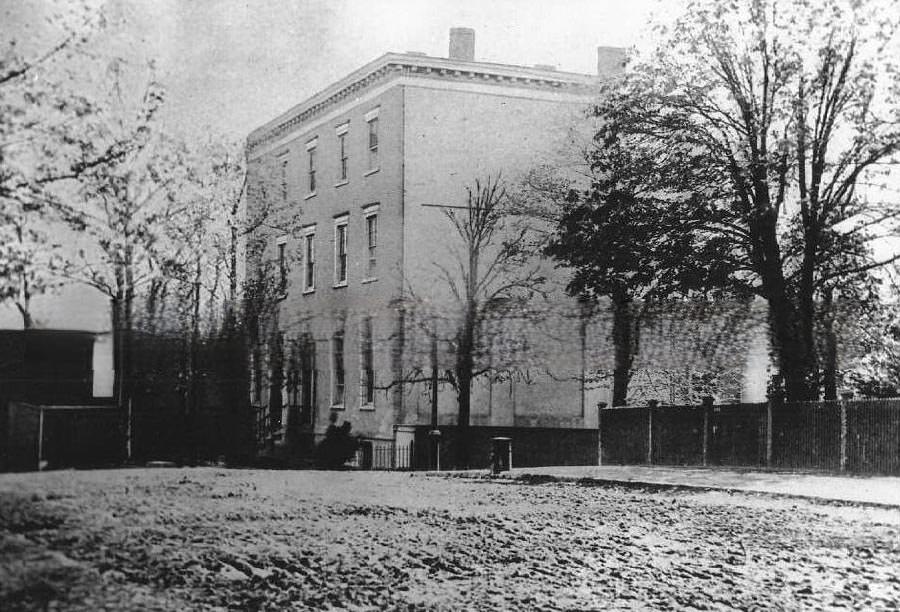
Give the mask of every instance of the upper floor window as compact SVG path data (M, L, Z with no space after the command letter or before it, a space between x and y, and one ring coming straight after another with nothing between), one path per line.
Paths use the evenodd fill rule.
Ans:
M368 151L368 171L373 172L379 169L378 148L378 141L379 137L378 126L379 126L378 117L379 108L376 108L368 112L364 117L367 124L368 134L368 141L367 145Z
M349 128L349 121L337 127L338 148L339 158L339 182L346 182L348 179L348 154L347 139Z
M347 282L348 264L347 248L348 232L348 217L344 216L335 221L335 247L334 251L335 259L334 264L335 276L334 281L336 287L341 286L346 286Z
M367 254L367 265L366 272L367 278L374 278L376 267L376 255L378 239L378 205L373 205L365 209L365 223Z
M286 153L285 155L280 156L278 161L280 173L279 180L280 178L280 184L281 198L283 202L286 202L288 198L288 158Z
M277 258L279 281L279 287L281 291L285 291L287 284L287 277L288 273L286 251L286 236L282 236L277 239Z
M303 288L304 292L309 292L314 291L315 287L316 258L315 249L315 225L305 230L303 237L303 247L304 271Z
M313 139L307 143L306 147L307 151L307 177L308 193L313 195L316 191L316 149L317 139Z

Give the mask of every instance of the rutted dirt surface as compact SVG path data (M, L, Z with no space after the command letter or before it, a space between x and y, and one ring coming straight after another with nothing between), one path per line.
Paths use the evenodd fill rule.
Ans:
M354 472L295 472L204 468L50 473L0 476L0 609L147 610L310 610L440 610L729 609L898 609L900 601L900 511L830 506L745 495L640 490L559 484L532 485L390 473Z

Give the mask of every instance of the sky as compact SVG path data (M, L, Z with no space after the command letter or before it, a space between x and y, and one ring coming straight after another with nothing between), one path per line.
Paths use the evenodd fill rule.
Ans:
M95 0L120 25L106 35L102 49L124 56L139 67L151 59L168 91L167 118L173 126L189 132L210 130L236 139L384 53L414 51L446 57L450 27L470 27L476 30L476 60L526 65L551 64L561 70L595 73L597 45L629 47L647 39L647 25L652 12L664 9L659 0L256 0ZM52 12L66 9L67 0L0 0L5 13L0 33L45 43L53 38L40 21Z

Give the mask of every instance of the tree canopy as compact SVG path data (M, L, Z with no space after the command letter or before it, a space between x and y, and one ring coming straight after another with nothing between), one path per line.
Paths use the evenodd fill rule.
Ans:
M654 260L647 273L654 281L695 276L706 288L748 292L763 297L768 302L773 350L789 399L814 399L823 383L823 356L815 336L825 314L822 304L827 292L871 283L871 271L895 261L900 253L877 251L877 240L895 232L900 206L887 196L886 180L900 146L900 74L895 63L900 15L877 2L756 0L749 3L696 0L672 24L658 27L656 48L633 63L627 77L607 88L593 111L602 122L597 141L603 143L614 130L618 145L638 159L658 160L650 170L637 177L640 188L654 194L652 206L642 209L637 201L629 203L630 217L623 232L638 242L663 245L661 253L680 243L699 257ZM625 263L608 258L617 271L641 268L643 246L610 242L626 258ZM605 207L615 202L616 190L606 190ZM601 268L603 283L620 278ZM656 240L647 242L647 230Z

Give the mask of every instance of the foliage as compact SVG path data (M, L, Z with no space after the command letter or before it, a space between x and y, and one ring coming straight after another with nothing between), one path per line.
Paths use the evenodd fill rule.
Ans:
M48 28L56 38L42 47L29 37L11 38L0 51L0 244L0 300L11 300L19 310L26 328L31 327L30 301L33 296L52 289L59 284L58 273L64 266L68 254L63 247L61 224L69 220L73 212L69 199L55 189L61 182L77 178L99 165L121 158L127 145L125 140L94 142L85 131L98 114L98 101L84 89L83 74L95 62L86 48L88 41L108 26L104 13L81 3L71 3L50 16ZM31 51L23 50L20 43L37 49Z
M604 297L611 299L614 351L612 405L625 405L635 358L639 351L639 331L647 310L655 303L673 296L686 296L708 291L709 287L727 287L727 269L709 252L723 248L721 241L708 239L702 230L706 219L702 213L693 219L685 219L682 214L685 206L703 211L700 195L686 188L684 177L703 172L700 167L690 168L694 173L681 171L692 161L662 148L633 148L621 141L615 121L611 119L598 132L594 148L587 155L592 178L590 188L582 192L572 189L557 195L560 214L556 229L543 251L574 271L567 291L593 303Z
M351 423L345 420L341 426L336 426L336 417L332 412L332 418L323 439L316 448L315 457L317 467L337 469L342 467L353 458L359 446L359 439L351 434Z
M613 126L626 148L646 151L651 159L663 152L679 163L660 165L667 186L678 179L692 196L680 201L677 216L698 233L705 256L728 275L707 277L711 286L741 289L761 296L768 301L773 346L789 399L816 398L822 383L822 359L814 336L822 315L816 304L829 287L867 283L867 274L900 255L875 256L874 240L896 228L900 207L883 201L885 173L900 148L900 77L892 51L900 16L877 3L758 0L750 3L697 0L671 25L658 28L658 47L635 64L629 77L597 103L596 114ZM665 230L671 240L681 239L687 230L674 226Z
M865 352L849 370L846 376L848 386L861 395L868 397L900 397L900 307L894 302L883 310L873 326L868 331L863 340Z

